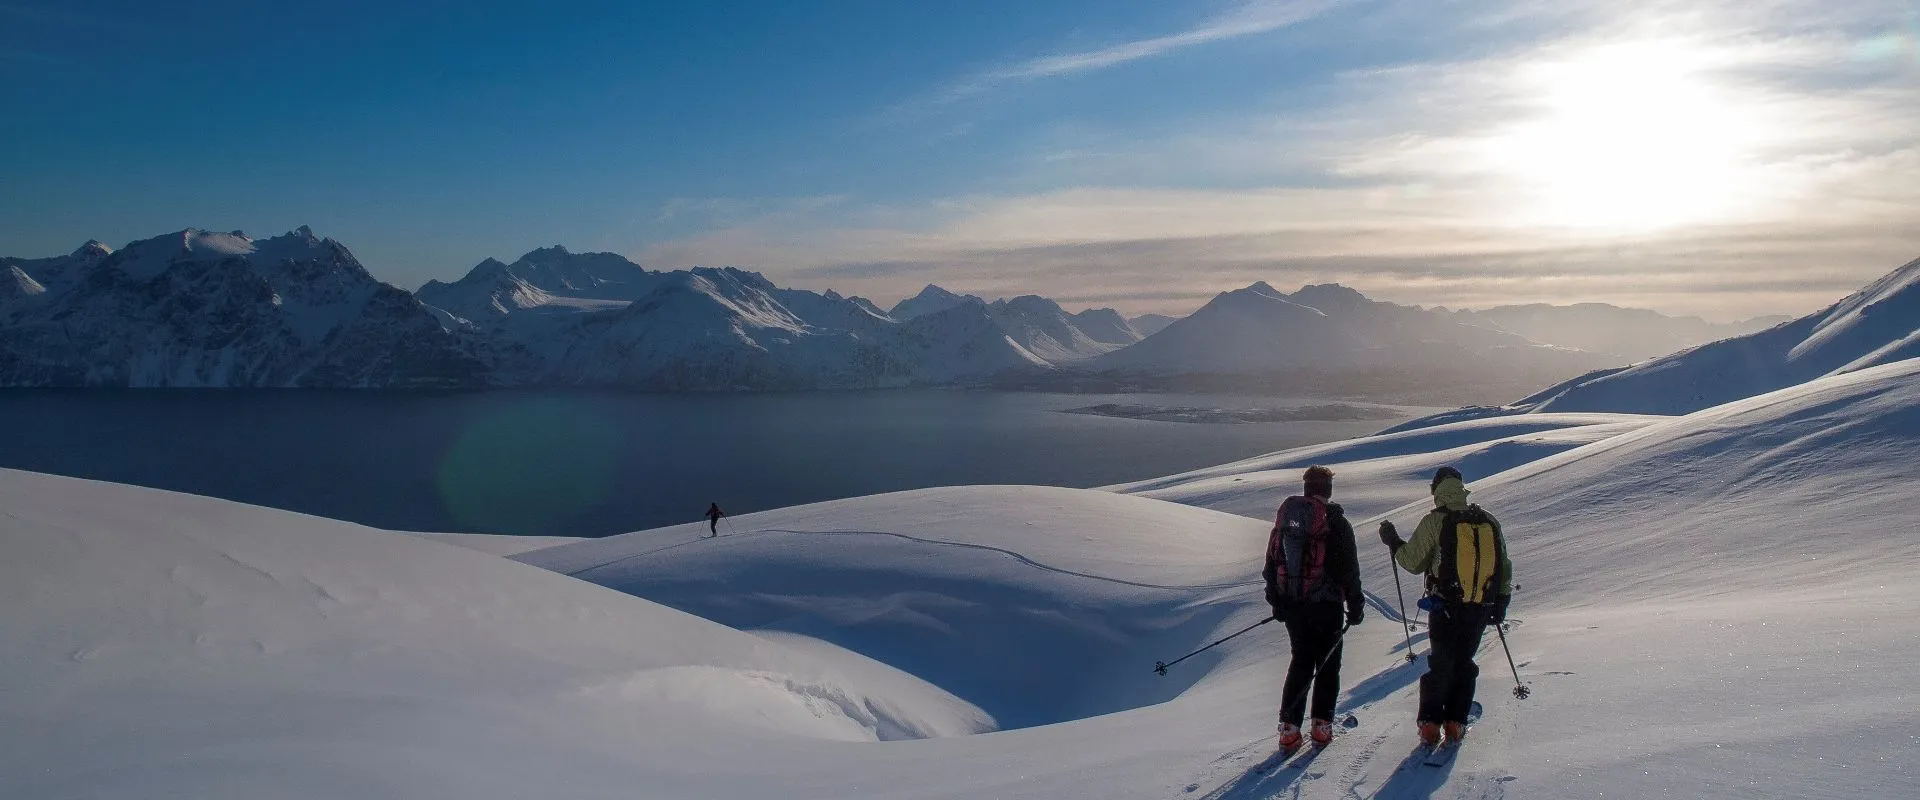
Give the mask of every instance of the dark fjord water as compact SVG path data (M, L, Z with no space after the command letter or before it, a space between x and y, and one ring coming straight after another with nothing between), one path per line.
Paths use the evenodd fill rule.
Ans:
M585 392L408 393L288 391L0 391L0 466L189 492L400 530L596 536L697 520L711 501L734 513L868 494L938 485L1007 483L1089 487L1174 473L1279 449L1371 433L1399 420L1194 424L1059 413L1100 403L1243 408L1297 405L1280 399L1184 395L1131 396L925 391L751 395L655 395Z

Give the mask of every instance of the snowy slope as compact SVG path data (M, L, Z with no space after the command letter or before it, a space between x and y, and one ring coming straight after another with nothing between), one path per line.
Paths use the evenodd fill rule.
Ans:
M1302 447L1172 476L1113 486L1108 490L1266 519L1274 514L1279 498L1300 492L1301 472L1310 465L1325 465L1334 469L1340 500L1354 518L1384 513L1426 492L1434 468L1451 464L1474 476L1492 475L1552 455L1613 437L1669 419L1665 417L1597 414L1541 414L1468 421Z
M509 265L490 257L474 267L466 276L452 283L429 281L415 293L422 301L478 324L491 325L518 314L579 312L623 307L649 294L662 280L660 273L651 273L616 253L573 253L557 245L529 252Z
M1917 259L1821 312L1754 334L1716 342L1633 366L1629 369L1582 377L1490 413L1516 413L1532 411L1606 411L1666 414L1686 413L1827 376L1920 356L1920 263Z
M577 543L585 540L579 537L460 533L434 533L422 532L411 534L434 541L456 545L498 556L517 555L539 549Z
M242 234L189 230L132 243L117 252L91 242L69 257L13 262L8 272L18 272L42 290L0 300L0 313L10 314L9 324L0 331L0 386L215 386L436 387L476 385L485 377L467 342L445 329L433 313L410 294L375 280L343 246L304 227L279 237L256 240Z
M741 747L830 755L825 743L961 735L986 729L984 714L920 680L828 646L790 647L524 565L458 547L308 517L183 495L0 470L0 600L0 672L13 690L0 695L0 792L6 797L632 797L637 785L665 795L705 794L716 771L735 769Z
M1008 300L999 300L986 306L988 314L1010 338L1028 352L1054 365L1069 364L1116 350L1140 340L1117 314L1108 310L1091 310L1078 315L1068 315L1055 301L1027 294Z

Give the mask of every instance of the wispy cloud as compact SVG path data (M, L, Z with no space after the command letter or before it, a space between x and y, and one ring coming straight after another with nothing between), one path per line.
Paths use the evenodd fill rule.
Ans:
M981 95L1002 86L1096 71L1136 61L1163 56L1187 48L1271 32L1314 18L1339 4L1339 0L1256 0L1203 20L1191 28L1170 34L1117 43L1093 49L1050 54L983 71L955 82L925 102L930 105L946 104Z
M1821 0L1618 4L1577 0L1465 0L1442 14L1430 3L1381 1L1347 24L1378 26L1368 35L1450 41L1439 56L1348 71L1317 87L1315 103L1252 100L1240 119L1211 118L1157 133L1064 126L1007 169L1005 191L869 206L851 201L817 217L767 224L751 219L649 247L650 265L728 262L758 265L786 280L891 299L932 281L985 296L1037 292L1134 311L1188 311L1214 292L1264 279L1280 284L1338 280L1397 301L1453 305L1598 300L1718 317L1808 311L1920 254L1920 187L1904 177L1920 171L1920 29L1899 3L1868 0L1831 14ZM1177 34L1025 61L963 80L950 95L1098 69L1209 41L1276 29L1326 6L1244 6Z

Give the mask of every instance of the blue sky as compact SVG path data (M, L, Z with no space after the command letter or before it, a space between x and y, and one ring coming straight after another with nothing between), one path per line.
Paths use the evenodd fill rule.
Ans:
M34 256L65 252L90 237L116 244L190 226L272 234L306 224L349 245L379 277L406 287L548 244L625 253L651 268L734 263L786 282L895 299L929 282L992 296L1031 292L1134 312L1189 310L1214 292L1264 279L1281 286L1336 279L1390 300L1458 305L1603 300L1719 317L1806 310L1920 254L1920 13L1913 2L1727 2L1166 0L907 2L132 2L0 0L0 254Z

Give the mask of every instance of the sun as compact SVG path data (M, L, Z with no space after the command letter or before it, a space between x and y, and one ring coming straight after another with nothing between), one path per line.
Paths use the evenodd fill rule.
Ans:
M1750 188L1746 165L1754 121L1726 90L1709 81L1701 55L1674 44L1635 44L1601 47L1569 59L1535 65L1520 76L1529 107L1537 113L1490 140L1487 155L1494 169L1512 178L1519 191L1517 217L1525 224L1632 232L1710 221L1730 214Z

